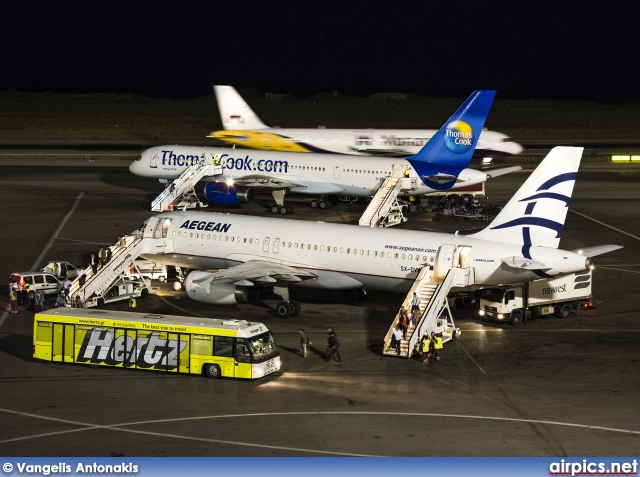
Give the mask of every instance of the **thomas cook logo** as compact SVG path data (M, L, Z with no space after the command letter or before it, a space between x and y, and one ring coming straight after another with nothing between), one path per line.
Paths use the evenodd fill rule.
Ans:
M471 126L466 122L459 120L455 120L448 124L445 129L444 136L444 143L447 149L453 153L458 154L462 154L466 152L471 148L474 141L474 134Z

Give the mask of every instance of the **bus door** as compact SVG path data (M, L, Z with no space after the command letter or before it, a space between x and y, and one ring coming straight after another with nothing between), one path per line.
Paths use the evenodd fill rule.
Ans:
M235 377L252 379L252 367L251 363L252 359L251 353L248 344L245 339L238 338L236 342L235 353Z
M221 367L222 376L229 377L235 377L234 344L235 338L231 337L215 336L214 341L214 349L215 361Z
M189 373L190 369L190 364L189 335L177 333L168 333L167 336L166 348L163 357L162 364L168 372Z
M51 360L55 362L74 362L74 325L63 324L57 323L53 323L53 334L52 353Z

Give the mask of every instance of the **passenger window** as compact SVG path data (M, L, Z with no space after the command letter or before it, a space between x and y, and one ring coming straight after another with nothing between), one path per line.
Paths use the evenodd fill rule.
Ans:
M231 237L231 242L233 243L235 239L234 237Z
M199 235L197 232L195 235L196 240L198 237L199 239Z
M324 251L324 246L320 246L320 251Z
M193 233L189 233L189 238L193 238Z
M214 355L217 356L229 357L233 357L233 343L234 339L229 337L224 337L216 336L214 344Z
M387 258L391 258L391 254L392 255L390 251L387 255Z
M249 348L244 339L238 339L236 346L236 360L239 362L251 362L251 354Z
M211 236L210 234L207 234L207 240L210 240Z
M33 285L33 278L31 277L24 277L25 284L26 283L31 285L32 283Z
M57 279L52 276L47 276L49 275L45 276L46 282L50 284L54 284L58 283Z
M34 278L35 284L43 284L44 282L44 277L41 275L35 275Z
M394 259L398 259L398 253L395 253L394 255Z
M411 253L408 257L408 260L412 260L412 255Z
M336 253L337 251L337 247L333 247L333 252Z
M348 248L347 247L346 253L349 254L350 254L350 250L352 249ZM343 249L342 247L341 250L341 254L343 250Z
M375 251L374 252L373 256L376 257L377 257L378 253L379 252Z
M402 260L406 259L405 258L405 254L402 254L401 257Z
M356 255L357 255L357 249L353 249L353 254Z
M213 235L212 238L213 241L216 241L217 240L217 236Z

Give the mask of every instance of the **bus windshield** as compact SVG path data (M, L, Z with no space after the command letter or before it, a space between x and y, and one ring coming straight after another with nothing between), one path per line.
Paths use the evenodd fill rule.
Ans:
M263 359L277 352L277 350L274 339L270 332L266 332L261 334L254 337L248 339L254 359L259 360Z

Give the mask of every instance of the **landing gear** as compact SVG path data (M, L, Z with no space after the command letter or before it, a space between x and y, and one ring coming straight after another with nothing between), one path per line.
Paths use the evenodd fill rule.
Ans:
M293 211L293 207L289 205L284 206L280 206L276 204L273 204L270 209L271 213L275 214L284 215L288 215L292 213Z
M301 311L301 304L296 300L289 297L288 283L284 282L278 282L274 287L274 293L284 299L276 305L275 311L277 315L282 318L295 317L299 315Z
M289 205L285 206L284 203L284 197L286 193L286 190L282 189L272 191L272 195L276 203L270 207L270 211L274 214L287 215L292 214L293 210L292 206Z
M321 196L319 199L315 199L311 201L310 206L313 208L317 208L324 209L328 208L332 205L330 201L325 199Z
M343 299L345 303L350 304L362 301L367 293L363 289L359 288L360 289L351 289L343 291Z

